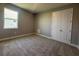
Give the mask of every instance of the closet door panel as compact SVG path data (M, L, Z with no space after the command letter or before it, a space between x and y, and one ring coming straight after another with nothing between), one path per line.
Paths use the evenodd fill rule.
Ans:
M68 21L67 16L67 10L61 10L60 13L61 17L60 15L61 19L61 30L63 31L60 31L60 38L62 42L67 42L67 29L68 31L67 23L67 19Z
M58 12L53 12L52 15L53 19L52 17L52 38L56 40L59 40L60 36L60 30L59 32L60 28L60 13ZM61 40L60 39L60 41L61 41Z
M72 21L73 9L71 7L70 9L62 10L61 13L61 18L62 16L61 20L61 24L62 30L63 30L61 34L61 38L64 42L69 43L71 42L71 33L72 25Z
M66 18L67 22L66 27L67 25L67 29L66 32L67 30L66 34L67 32L67 37L66 41L67 43L71 43L71 36L72 26L72 22L73 12L73 8L65 10L67 11L66 14Z
M69 8L71 9L67 9L58 11L52 13L52 38L62 42L70 43L71 41L71 37L72 23L72 18L73 12L73 8Z

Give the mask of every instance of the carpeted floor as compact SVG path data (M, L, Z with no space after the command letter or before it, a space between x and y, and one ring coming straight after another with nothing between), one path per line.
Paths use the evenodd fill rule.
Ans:
M58 42L54 40L48 39L40 36L34 35L31 36L18 38L17 39L5 40L7 41L0 42L0 55L3 56L64 56L71 55L69 56L75 55L73 56L78 55L79 55L79 50L76 48L63 43Z

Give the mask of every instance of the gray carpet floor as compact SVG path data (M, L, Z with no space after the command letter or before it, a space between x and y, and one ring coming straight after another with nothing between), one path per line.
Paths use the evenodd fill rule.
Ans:
M79 54L79 50L76 48L66 44L58 42L54 40L48 39L40 36L34 35L30 35L32 36L18 38L14 39L12 39L0 42L0 55L3 56L78 56Z

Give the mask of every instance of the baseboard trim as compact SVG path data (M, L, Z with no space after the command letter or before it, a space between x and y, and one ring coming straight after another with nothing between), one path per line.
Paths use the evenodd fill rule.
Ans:
M51 37L49 37L45 35L37 33L35 34L37 35L50 39L63 43L64 43L77 48L79 49L79 46L71 43L70 44L68 43L63 42L56 40Z
M27 34L26 34L15 36L4 38L0 39L0 41L12 39L21 37L26 36L33 35L35 33L29 33Z
M49 39L53 39L52 38L42 34L36 33L36 35L38 35Z

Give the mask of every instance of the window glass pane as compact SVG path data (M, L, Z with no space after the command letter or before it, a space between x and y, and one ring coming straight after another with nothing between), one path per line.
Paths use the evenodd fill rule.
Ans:
M18 12L5 8L4 9L4 28L18 28Z
M17 28L17 22L16 22L13 20L3 19L5 20L4 23L5 24L4 28Z
M10 18L17 19L18 17L17 13L18 15L18 13L12 10L5 8L4 15L5 15L4 18Z

